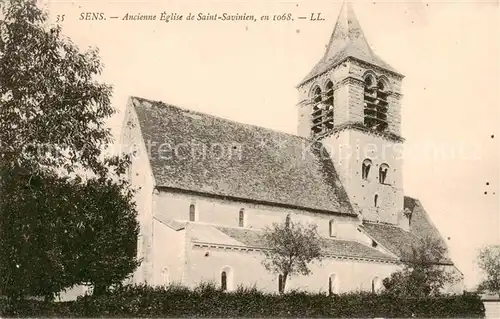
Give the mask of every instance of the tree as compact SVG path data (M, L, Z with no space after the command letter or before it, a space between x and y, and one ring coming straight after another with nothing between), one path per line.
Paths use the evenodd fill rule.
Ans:
M76 260L75 268L77 272L76 277L80 283L92 283L94 294L102 294L109 287L114 284L119 284L139 266L140 262L136 257L137 241L139 230L136 207L133 201L133 193L112 180L103 178L90 179L80 190L76 214L80 218L76 227L80 230L76 239Z
M500 297L500 245L491 245L481 249L478 255L477 261L479 266L483 272L485 276L484 280L479 284L478 291L488 292L496 294Z
M110 103L111 87L96 80L103 68L96 48L82 51L63 35L59 26L49 25L46 12L37 7L35 0L7 0L0 4L0 248L0 289L11 298L20 299L27 295L45 296L49 299L63 289L79 283L93 283L101 292L107 286L123 279L137 266L135 251L137 236L136 212L129 186L121 178L126 168L126 158L105 157L103 151L111 141L110 131L105 124L114 112Z
M454 284L458 279L456 275L442 266L446 255L446 248L439 240L431 238L424 238L419 242L411 246L408 250L404 252L401 258L403 265L403 269L394 273L390 277L383 279L383 284L387 292L406 297L424 297L434 295L439 295L446 284Z
M280 293L284 292L288 277L296 274L309 275L311 272L308 266L311 262L322 259L321 241L317 231L317 226L313 224L304 225L298 222L293 222L288 214L286 220L282 223L273 223L272 228L266 227L263 236L264 245L270 249L264 250L265 258L262 263L268 271L281 275L282 279L280 285L281 289Z
M62 177L45 171L35 175L24 169L15 169L1 180L2 188L12 195L7 200L4 196L0 199L3 212L7 212L0 220L0 274L0 290L12 299L20 299L27 295L44 296L49 300L61 291L78 284L93 284L94 292L101 293L110 285L120 283L140 264L136 257L137 234L139 229L135 205L132 200L132 192L125 188L118 182L109 178L97 177L82 181L77 178Z
M72 172L80 168L88 169L98 173L104 164L99 159L105 146L111 141L110 130L103 124L115 112L110 103L111 87L96 81L102 70L102 64L99 59L97 49L90 49L83 52L67 38L62 35L60 26L48 25L47 14L37 7L35 0L9 0L1 3L0 41L0 168L5 169L16 166L33 168L50 167Z

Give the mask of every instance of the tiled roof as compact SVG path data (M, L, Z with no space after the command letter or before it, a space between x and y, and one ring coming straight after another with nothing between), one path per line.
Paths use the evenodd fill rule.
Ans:
M173 220L169 219L167 214L168 213L163 210L158 210L154 212L154 218L169 227L176 231L180 230L185 229L186 225L187 225L187 221L181 221Z
M423 238L430 238L438 241L445 247L447 247L445 242L439 232L418 200L410 197L404 197L404 207L410 210L411 214L410 227L410 232L406 231L395 225L384 224L380 223L364 222L361 228L376 241L393 253L402 258L412 245L418 245ZM452 264L448 256L445 256L441 263Z
M239 246L260 249L264 249L268 248L263 241L262 236L262 231L246 228L226 227L203 223L172 220L161 220L162 223L170 227L177 225L184 225L176 230L184 229L188 232L190 241L196 243L220 245ZM326 254L339 257L347 257L373 259L389 261L397 261L397 259L358 242L335 239L321 238L323 250Z
M357 242L351 241L322 238L321 239L324 251L328 254L336 256L348 257L371 258L378 259L391 260L393 258L372 248ZM220 231L247 246L263 248L265 245L262 240L262 232L260 231L241 228L217 227Z
M321 156L315 151L309 151L311 141L301 137L251 125L243 124L206 114L183 109L162 103L131 96L130 101L134 107L146 146L151 146L148 155L157 187L166 187L246 200L321 211L354 214L347 196L339 179L329 156Z
M420 239L411 233L406 231L395 225L393 225L378 223L364 222L360 228L362 229L371 237L378 243L380 244L396 255L402 258L403 254L409 250L412 245L416 245L419 243Z
M350 3L346 0L343 4L325 53L322 58L301 82L298 86L323 73L350 57L366 62L397 74L398 72L374 53L368 43Z
M407 208L411 211L410 230L411 233L421 238L429 237L441 242L442 245L446 247L446 242L441 235L439 231L435 226L427 213L418 199L412 198L406 196L404 200L405 208Z

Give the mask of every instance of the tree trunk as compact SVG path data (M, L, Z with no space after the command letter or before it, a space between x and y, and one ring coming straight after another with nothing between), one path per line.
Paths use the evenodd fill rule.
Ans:
M288 274L286 271L283 275L282 280L282 291L279 293L283 294L285 291L286 285Z
M105 294L107 289L106 285L102 284L95 283L94 286L93 291L93 295L101 295Z

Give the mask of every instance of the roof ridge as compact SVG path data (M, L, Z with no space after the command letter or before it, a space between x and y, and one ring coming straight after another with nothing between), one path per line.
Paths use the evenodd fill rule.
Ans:
M208 113L179 106L164 102L160 100L153 100L137 96L130 96L130 99L137 99L148 102L154 104L161 104L162 106L166 106L190 113L197 115L205 116L245 126L253 128L261 129L267 131L275 133L289 136L303 140L313 142L315 140L287 132L280 131L266 127L254 124L245 123L230 119L217 115Z

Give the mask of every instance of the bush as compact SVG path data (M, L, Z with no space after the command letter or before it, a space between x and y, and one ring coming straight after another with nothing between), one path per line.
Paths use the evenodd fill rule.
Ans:
M10 306L4 299L0 301L0 316L43 317L242 317L380 317L386 318L403 317L484 317L484 306L479 296L475 294L468 294L417 299L405 299L387 293L377 294L362 292L329 296L295 291L284 294L271 294L261 292L254 288L239 287L233 292L223 292L212 283L206 283L192 289L177 285L162 287L153 287L141 285L120 287L104 295L96 296L85 296L71 302L47 302L28 300Z

